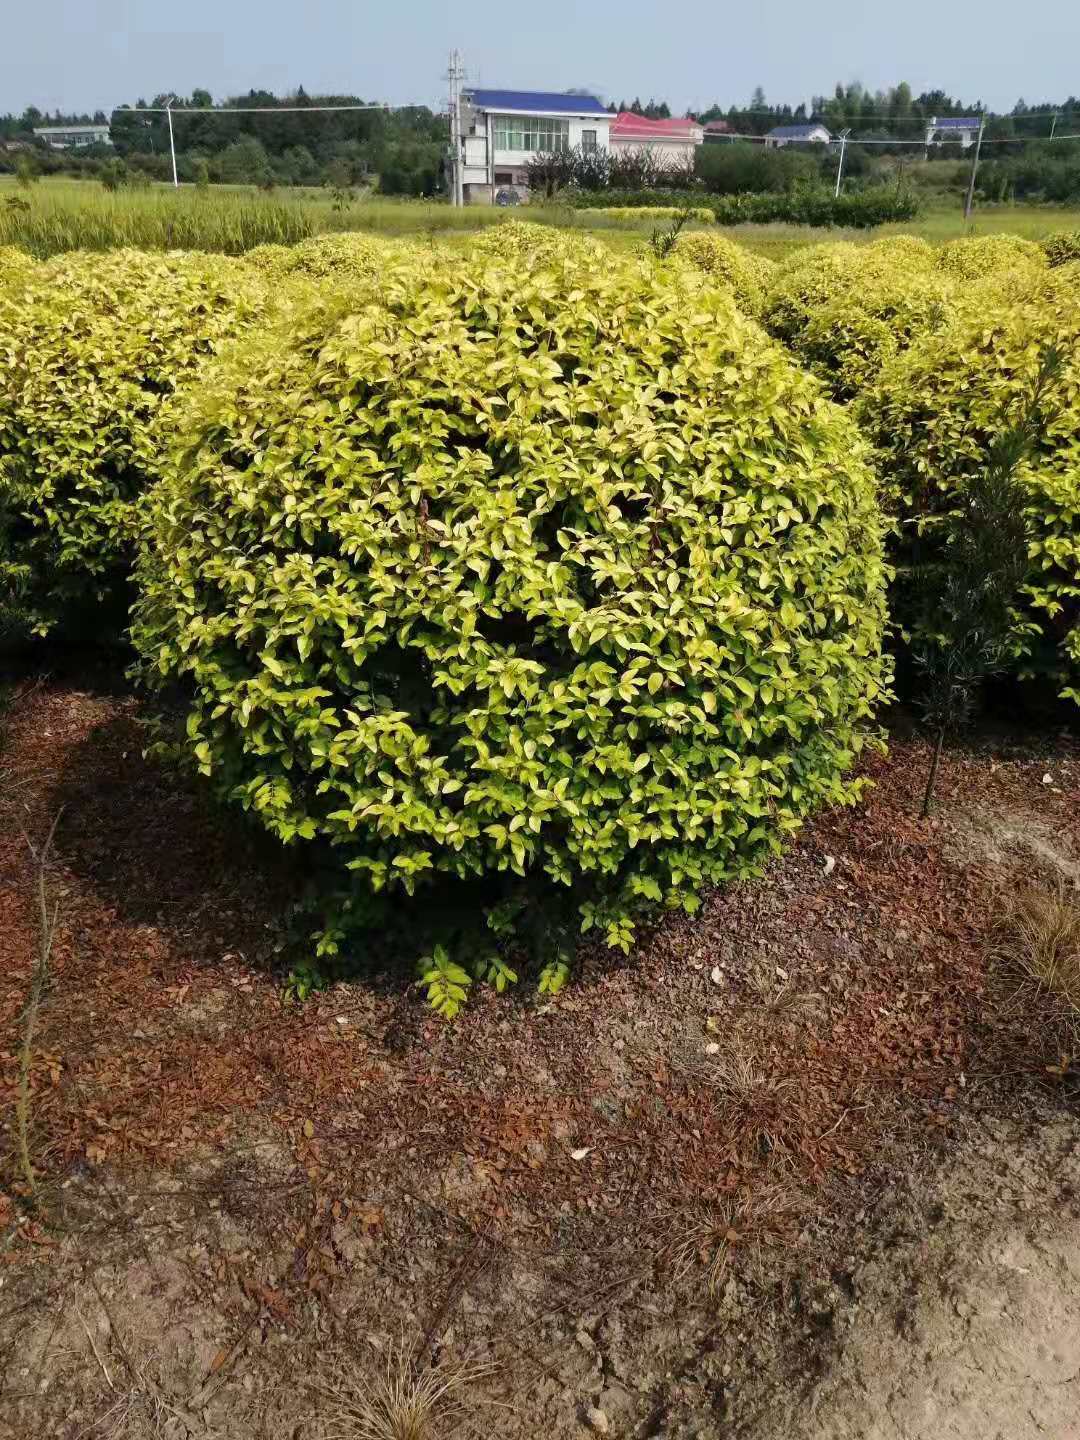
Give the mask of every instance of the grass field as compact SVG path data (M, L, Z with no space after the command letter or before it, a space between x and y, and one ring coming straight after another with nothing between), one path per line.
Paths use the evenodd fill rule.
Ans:
M0 244L16 244L42 257L71 248L106 249L123 243L148 248L193 248L238 253L258 243L291 243L311 233L358 230L394 236L419 235L435 237L472 232L515 215L598 236L620 251L638 247L657 226L656 220L584 215L565 206L534 206L514 211L477 207L454 210L444 202L364 197L337 209L328 191L311 188L281 189L267 196L250 187L214 187L203 195L186 186L177 195L167 186L108 192L95 182L51 178L21 190L12 177L0 176ZM795 249L824 240L865 242L876 235L910 233L939 244L963 235L1006 231L1035 239L1061 229L1080 229L1080 207L984 206L967 224L957 203L936 201L917 220L869 232L781 225L723 227L723 232L753 251L778 259Z

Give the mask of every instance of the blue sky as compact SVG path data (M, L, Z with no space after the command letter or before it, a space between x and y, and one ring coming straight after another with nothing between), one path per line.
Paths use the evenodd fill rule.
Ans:
M634 0L516 4L511 0L396 0L174 0L50 0L44 4L11 2L1 26L0 111L19 111L32 102L44 109L93 110L161 92L206 87L218 98L257 86L277 90L342 91L396 103L441 103L448 48L460 47L473 83L552 89L590 86L610 98L666 98L674 108L745 102L759 83L769 99L797 101L856 79L872 90L906 78L915 91L939 87L997 109L1080 93L1080 2L1051 0L1025 7L1012 0L981 0L971 22L969 7L932 0L904 0L892 6L841 0L817 7L802 0L732 3L715 0L678 0L674 5Z

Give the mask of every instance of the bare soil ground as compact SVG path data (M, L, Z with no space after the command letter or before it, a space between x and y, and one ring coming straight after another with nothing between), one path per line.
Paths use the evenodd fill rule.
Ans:
M629 962L590 952L557 1002L529 993L482 997L451 1027L433 1018L410 988L411 964L286 1006L287 914L298 884L287 858L210 804L203 790L146 762L135 700L59 682L26 689L11 711L0 761L0 1072L7 1125L0 1181L0 1436L321 1437L333 1431L334 1392L379 1372L402 1344L421 1367L484 1366L465 1386L462 1435L680 1437L1070 1436L1077 1432L1078 1087L1054 1002L1024 994L988 944L1002 896L1021 883L1074 883L1080 852L1080 747L1066 736L978 745L946 756L936 816L916 818L927 747L903 736L867 766L876 784L861 808L821 815L763 881L711 897L700 916L664 919ZM62 805L46 887L59 921L30 1065L33 1201L14 1146L22 1020L41 929L34 854Z

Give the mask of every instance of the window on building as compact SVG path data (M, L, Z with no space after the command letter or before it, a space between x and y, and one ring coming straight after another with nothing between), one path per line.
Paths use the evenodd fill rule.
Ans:
M496 115L494 119L494 144L496 150L516 152L550 152L568 148L568 120L526 116Z
M583 153L587 154L591 154L596 152L598 148L597 141L597 131L594 129L584 129L581 133L581 148Z

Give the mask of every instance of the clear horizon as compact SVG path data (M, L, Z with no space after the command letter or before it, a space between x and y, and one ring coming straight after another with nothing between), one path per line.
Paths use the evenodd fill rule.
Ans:
M0 59L0 112L105 110L162 93L208 89L216 100L261 88L277 92L348 93L393 104L422 103L438 108L445 102L447 54L453 45L462 51L469 83L529 89L589 88L609 100L666 100L676 114L689 109L746 104L758 84L769 102L797 104L856 80L873 92L907 80L915 94L938 88L963 101L1006 112L1022 97L1030 104L1063 100L1080 90L1080 7L1072 0L1053 0L1024 16L1023 47L1017 46L1015 4L985 0L975 28L963 12L916 0L892 14L853 0L840 0L825 20L788 0L778 0L765 11L728 14L699 0L686 0L673 23L661 22L656 7L631 0L597 5L587 12L565 5L506 22L505 7L479 0L463 15L430 0L395 9L341 0L315 0L302 12L236 0L227 9L209 0L190 0L181 15L142 0L104 0L92 5L59 0L49 9L20 8L7 19L5 53Z

